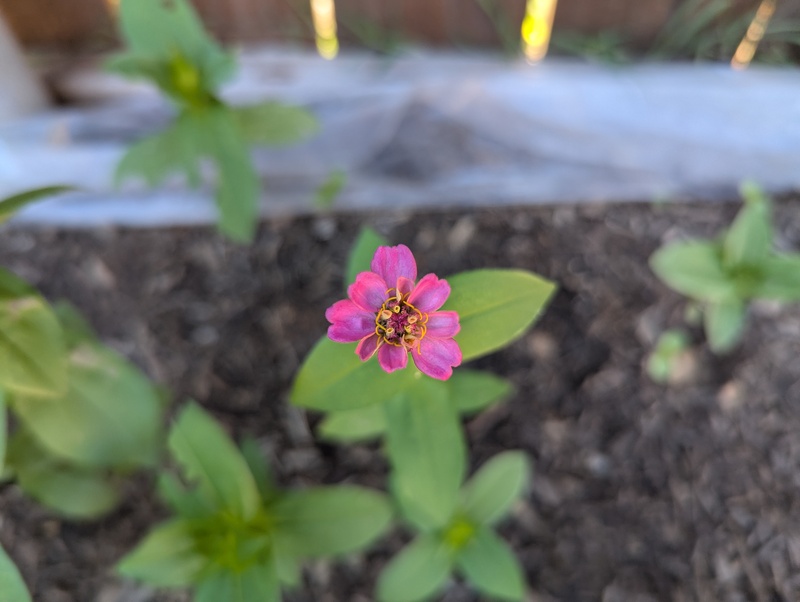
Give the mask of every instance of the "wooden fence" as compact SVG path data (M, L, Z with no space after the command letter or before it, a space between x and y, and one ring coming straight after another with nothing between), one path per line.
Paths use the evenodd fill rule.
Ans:
M371 45L410 41L436 45L475 46L501 46L504 36L517 37L525 8L525 0L335 0L341 42L345 45ZM19 38L26 45L75 46L101 49L111 46L115 40L114 29L105 0L0 0L0 9ZM223 40L230 42L309 42L314 39L308 0L192 0L210 29ZM633 40L647 41L659 30L682 0L559 0L555 21L555 30L571 30L590 33L612 28ZM740 4L752 4L758 0L734 0ZM798 0L785 0L790 4L798 4Z

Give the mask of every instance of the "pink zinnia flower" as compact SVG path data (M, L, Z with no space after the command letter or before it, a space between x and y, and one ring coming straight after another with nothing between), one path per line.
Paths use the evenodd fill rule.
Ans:
M355 352L364 362L377 353L380 366L389 373L407 366L409 352L420 371L436 379L447 380L452 374L452 368L461 364L462 356L459 346L453 338L460 330L458 313L454 311L438 311L450 294L450 285L433 274L428 274L415 284L417 269L415 260L410 250L404 244L393 247L378 247L371 264L371 272L361 272L348 290L348 299L339 301L326 310L326 317L331 324L327 334L332 341L344 343L359 341Z

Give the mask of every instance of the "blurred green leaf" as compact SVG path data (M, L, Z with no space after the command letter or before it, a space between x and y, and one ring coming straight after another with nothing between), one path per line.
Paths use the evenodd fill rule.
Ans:
M478 529L475 535L457 556L457 566L471 584L475 586L480 592L501 600L522 601L525 594L525 582L522 570L516 558L506 543L488 528L483 527Z
M303 407L323 411L335 411L355 409L382 403L411 386L423 375L417 371L409 368L389 374L383 371L374 357L371 361L362 362L354 352L355 344L346 344L336 343L323 336L306 358L297 375L289 398L293 404Z
M284 145L294 143L306 138L317 130L318 126L316 118L304 108L272 101L256 105L232 108L233 114L243 138L251 145Z
M740 299L734 298L713 303L707 305L704 311L704 324L709 346L714 353L724 353L730 351L740 340L745 322L746 308Z
M208 561L196 552L190 524L180 519L174 519L155 527L136 548L122 559L117 566L117 572L126 577L140 580L157 587L187 587L193 585Z
M5 391L4 393L0 388L0 477L5 473L5 464L7 441L7 408Z
M659 249L650 257L650 265L656 275L670 287L676 291L692 298L707 301L716 301L728 298L735 294L734 284L731 278L725 271L722 263L721 250L717 244L701 241L688 241L669 244Z
M23 580L18 570L6 553L4 549L0 545L0 590L3 594L3 602L31 602L31 597Z
M773 240L773 234L771 222L771 209L769 200L758 187L751 183L742 185L742 193L746 200L745 205L740 211L725 235L723 243L723 257L725 266L729 269L741 266L759 266L771 251Z
M493 524L505 516L513 503L521 495L528 483L530 467L527 457L521 452L505 452L493 458L486 463L481 468L465 486L462 493L462 507L465 514L476 522L487 525Z
M689 345L689 340L687 334L680 330L669 330L664 332L660 335L654 350L650 355L647 361L647 371L650 377L657 383L664 383L668 381L672 372L676 361Z
M523 334L536 319L556 289L553 283L531 273L519 270L500 270L488 269L460 273L446 278L452 290L442 310L453 310L459 313L461 330L455 339L460 345L464 362L487 354L506 345Z
M387 452L393 469L391 478L392 490L407 519L420 529L425 531L443 527L451 519L457 504L459 491L466 469L466 448L458 415L450 400L446 384L432 379L421 379L411 390L392 399L385 405L388 428L387 433Z
M61 299L52 305L53 310L63 331L66 348L70 351L81 344L85 343L96 344L100 344L93 329L78 310L70 303Z
M117 487L103 471L81 468L58 459L47 452L30 434L23 431L17 431L11 438L8 445L7 462L21 489L27 494L53 510L69 518L76 519L89 519L96 518L110 511L118 502L119 494Z
M351 443L381 436L386 431L386 420L383 404L374 404L362 408L332 412L327 415L316 429L322 438L343 443Z
M8 271L0 268L0 386L10 393L44 397L56 396L65 390L67 378L67 355L62 331L52 310L42 298L26 283Z
M11 399L12 407L28 428L50 451L77 464L93 468L151 466L156 463L160 452L162 405L156 390L147 378L132 365L110 350L96 345L84 344L70 352L69 385L65 394L50 400L16 393Z
M450 394L458 411L464 414L471 414L479 411L510 396L513 392L513 387L509 381L489 373L460 368L454 371L450 379L446 382L450 389Z
M754 297L784 301L795 301L800 300L800 254L782 254L768 257L760 265L761 279L754 293Z
M4 199L0 201L0 224L4 223L9 219L17 212L29 204L40 200L67 192L71 192L77 189L69 186L49 186L23 192Z
M234 444L217 423L195 403L189 403L181 411L169 435L168 444L171 453L183 469L186 477L196 486L199 493L216 509L229 511L235 516L248 520L256 514L260 503L256 484L247 464Z
M279 492L269 465L266 460L261 450L257 441L251 437L245 437L240 445L241 452L257 485L261 499L268 502L278 496Z
M380 536L388 526L392 516L392 510L386 498L377 492L358 487L342 486L315 488L302 491L286 492L270 509L270 515L275 519L275 544L281 553L297 557L316 557L342 554L363 548Z
M216 510L214 505L195 489L189 489L174 475L168 472L163 472L158 475L157 490L160 498L177 514L186 519L203 519L215 514Z
M384 237L368 226L364 226L360 231L358 236L350 251L348 258L345 279L345 289L355 281L357 275L362 272L371 270L371 263L376 250L381 246L388 246L389 242Z
M280 589L274 563L270 561L266 561L251 566L241 571L219 568L206 577L196 588L194 602L281 602Z
M341 170L335 170L330 173L328 177L317 189L314 201L315 206L319 209L328 209L332 207L335 201L347 183L347 173Z
M394 557L389 562L379 577L378 586L378 601L383 602L416 602L428 599L440 589L450 575L452 564L449 552L439 538L433 535L421 535Z

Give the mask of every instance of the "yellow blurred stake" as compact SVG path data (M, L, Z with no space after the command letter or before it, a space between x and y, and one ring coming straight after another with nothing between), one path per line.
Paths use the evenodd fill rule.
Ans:
M332 59L338 54L339 46L337 35L337 31L336 14L334 0L311 0L311 8L312 16L315 32L316 45L319 53L323 58Z
M749 26L732 59L731 66L735 69L745 69L751 62L758 46L764 35L776 8L777 0L762 0L762 1L752 21Z
M527 0L526 12L521 29L523 51L527 59L532 62L538 62L546 56L551 36L552 26L557 5L557 0Z

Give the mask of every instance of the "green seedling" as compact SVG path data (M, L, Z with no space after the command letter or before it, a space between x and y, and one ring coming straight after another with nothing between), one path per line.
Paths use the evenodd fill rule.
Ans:
M31 597L19 572L1 545L0 548L0 590L3 594L3 598L4 602L31 602Z
M690 342L687 336L683 331L677 330L669 330L661 334L654 350L648 358L646 367L649 375L655 382L663 384L669 382L676 369L678 363L685 352L688 348Z
M217 602L228 600L271 602L281 600L281 586L296 586L299 582L299 563L306 559L341 555L361 549L379 536L391 521L391 508L382 494L354 486L332 486L289 491L278 489L271 478L269 469L254 443L248 441L240 451L211 417L193 403L181 411L169 436L168 447L179 473L165 472L160 478L159 491L176 516L155 528L136 549L122 560L118 567L121 574L155 586L193 588L195 602Z
M315 119L304 109L273 102L243 107L231 107L221 100L218 89L235 71L234 56L223 50L209 37L192 8L185 0L122 0L120 7L120 26L128 51L109 60L108 68L127 77L150 80L174 102L178 115L165 131L140 141L130 148L118 165L116 176L117 184L129 177L141 177L151 186L157 185L175 172L183 173L192 187L201 185L201 168L204 162L211 162L216 169L216 201L220 214L219 228L234 241L245 242L252 240L257 219L261 184L249 154L250 146L287 144L303 138L316 128Z
M419 535L389 563L380 576L378 586L378 599L382 602L415 602L428 599L439 591L454 571L463 575L470 584L483 594L499 600L522 600L525 592L525 580L521 569L511 549L494 531L493 526L504 517L526 488L530 469L524 454L517 452L506 452L492 459L459 491L454 512L440 520L429 523L421 523L414 519L413 513L406 516Z
M704 327L710 348L716 353L724 353L732 349L741 339L748 303L754 299L767 299L787 302L800 300L800 255L793 253L778 253L773 248L773 235L770 200L754 185L746 184L741 187L745 204L728 230L715 240L693 240L669 244L658 250L650 259L650 265L658 277L673 289L702 305Z

